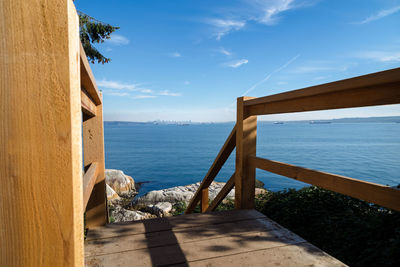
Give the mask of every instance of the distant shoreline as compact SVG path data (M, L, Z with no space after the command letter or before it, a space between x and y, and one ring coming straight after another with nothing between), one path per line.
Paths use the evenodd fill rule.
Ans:
M388 116L386 117L360 117L348 118L328 119L302 120L288 121L274 120L268 121L264 120L260 120L259 123L273 124L274 123L279 122L279 124L294 123L329 123L400 123L400 116ZM151 121L145 122L123 121L104 121L104 125L171 125L186 126L190 125L213 124L233 124L233 121L227 122L202 122L180 121Z

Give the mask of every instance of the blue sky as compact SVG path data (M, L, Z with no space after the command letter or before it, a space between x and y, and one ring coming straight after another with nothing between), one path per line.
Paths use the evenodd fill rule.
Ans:
M171 120L214 121L235 121L235 102L237 97L244 95L259 97L392 68L400 67L400 1L390 0L196 0L170 0L100 1L75 0L77 9L97 19L120 27L109 41L98 46L99 50L112 59L110 64L91 66L104 98L104 119L131 121ZM287 120L400 115L399 104L381 107L263 116L262 120Z

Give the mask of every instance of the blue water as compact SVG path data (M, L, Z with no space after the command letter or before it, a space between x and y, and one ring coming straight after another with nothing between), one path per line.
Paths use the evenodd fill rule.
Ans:
M257 156L305 167L342 175L367 181L388 185L395 185L400 184L400 123L347 123L315 124L301 123L273 124L259 122L257 132ZM193 183L202 180L207 172L232 128L234 124L227 123L223 124L202 124L186 126L168 125L113 125L105 124L105 152L106 168L119 169L132 176L136 182L145 182L141 188L140 195L152 190ZM301 188L307 184L257 169L257 178L265 183L266 188L273 191L281 190L285 188ZM235 150L215 180L219 181L226 181L234 171Z

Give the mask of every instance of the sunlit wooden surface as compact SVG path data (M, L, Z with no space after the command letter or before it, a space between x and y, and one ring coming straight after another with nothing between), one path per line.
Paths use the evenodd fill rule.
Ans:
M196 214L146 220L125 224L113 224L97 228L89 231L85 246L85 266L165 266L169 265L178 266L279 266L345 266L344 264L310 244L300 237L274 222L255 210L236 210L230 211Z

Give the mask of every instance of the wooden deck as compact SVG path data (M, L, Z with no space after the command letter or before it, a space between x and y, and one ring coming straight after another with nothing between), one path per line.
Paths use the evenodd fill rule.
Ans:
M145 220L123 224L112 224L89 231L85 244L85 266L165 266L169 265L180 266L303 266L345 266L345 265L260 213L254 210L236 210L230 211L184 215L180 216Z

